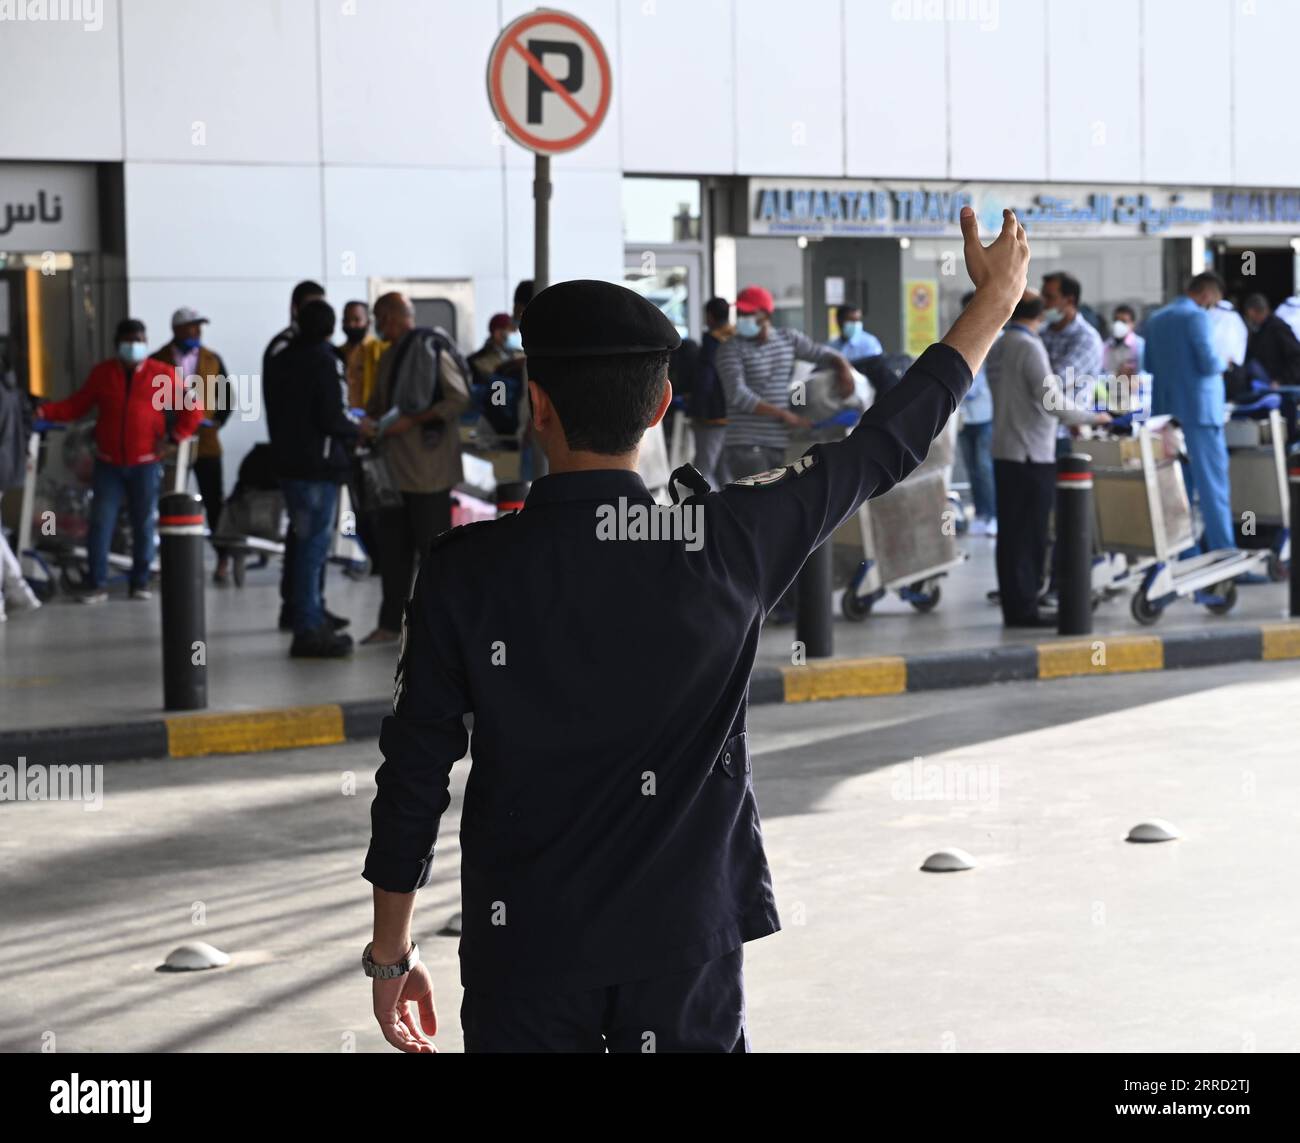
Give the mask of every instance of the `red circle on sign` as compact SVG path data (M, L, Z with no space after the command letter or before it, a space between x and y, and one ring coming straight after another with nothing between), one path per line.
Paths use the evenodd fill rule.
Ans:
M595 34L585 23L565 13L543 10L517 19L503 30L492 50L488 68L488 93L492 108L498 119L516 141L536 151L555 153L573 149L585 142L599 129L607 112L611 97L610 67L604 48ZM594 111L589 113L567 95L567 100L581 119L587 120L586 126L570 137L555 141L540 138L521 125L508 111L501 86L501 73L510 50L518 47L519 36L531 27L547 23L561 25L576 33L590 48L597 64L602 85L600 98ZM537 71L532 61L527 61L530 69Z

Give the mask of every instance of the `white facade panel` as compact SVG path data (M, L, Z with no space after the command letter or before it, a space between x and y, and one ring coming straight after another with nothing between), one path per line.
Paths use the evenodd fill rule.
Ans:
M1139 9L1131 0L1091 0L1086 5L1070 0L1051 0L1048 9L1049 154L1048 177L1053 181L1134 183L1140 180L1141 150L1141 45L1137 34Z
M1144 0L1143 65L1144 152L1142 182L1218 184L1231 181L1231 119L1226 78L1227 51L1231 43L1231 0ZM1238 57L1237 67L1255 67L1255 63ZM1216 65L1213 80L1205 75L1213 60Z
M732 5L728 2L700 4L698 0L620 0L620 58L616 61L617 83L625 96L621 101L624 168L637 173L680 173L727 174L736 172L734 75L730 47L732 36ZM651 93L671 91L671 102L647 97Z
M267 0L212 3L207 0L133 0L123 8L124 80L127 158L207 162L317 163L320 157L316 6L313 0Z
M76 21L39 21L7 19L0 26L0 129L0 158L115 161L122 159L122 117L117 0L102 0L97 11L86 9L82 15L97 15L96 19Z
M321 202L320 171L315 167L157 163L127 163L125 176L128 268L131 278L248 279L318 276L322 271Z
M735 38L735 95L737 111L737 167L742 173L839 176L844 173L844 114L842 14L841 0L802 0L795 19L786 0L746 0L738 5Z

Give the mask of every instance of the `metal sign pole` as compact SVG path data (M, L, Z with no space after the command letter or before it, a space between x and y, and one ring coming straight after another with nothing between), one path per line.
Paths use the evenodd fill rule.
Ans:
M535 176L534 180L535 220L534 293L538 293L549 285L549 202L551 195L550 154L535 152Z

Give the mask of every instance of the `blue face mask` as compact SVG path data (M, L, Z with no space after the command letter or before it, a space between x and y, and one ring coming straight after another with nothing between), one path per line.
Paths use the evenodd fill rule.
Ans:
M120 342L117 347L118 358L125 363L134 365L143 362L147 356L147 346L144 342Z
M863 326L861 321L847 321L842 324L841 328L842 336L847 340L851 340L861 333Z
M522 335L517 331L513 331L507 335L504 343L504 347L507 351L516 352L522 350Z
M756 338L761 331L761 324L758 318L751 315L741 315L737 317L736 332L740 337L748 339Z
M201 343L200 338L194 337L182 339L180 343L183 349L187 351L191 351L199 347Z

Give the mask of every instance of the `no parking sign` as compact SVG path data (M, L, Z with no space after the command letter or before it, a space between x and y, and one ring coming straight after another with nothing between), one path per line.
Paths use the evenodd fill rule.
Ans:
M487 74L488 93L493 112L511 138L528 149L546 155L572 150L589 140L601 126L611 99L611 73L606 51L597 36L584 22L565 12L542 9L518 18L504 28L489 55Z

